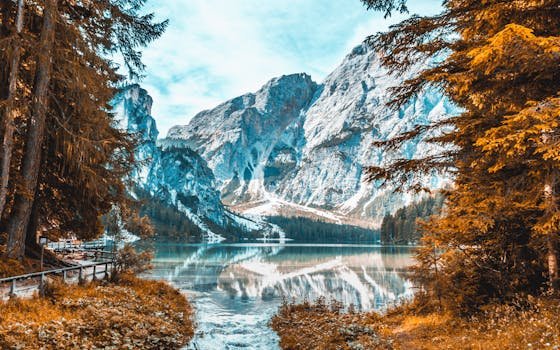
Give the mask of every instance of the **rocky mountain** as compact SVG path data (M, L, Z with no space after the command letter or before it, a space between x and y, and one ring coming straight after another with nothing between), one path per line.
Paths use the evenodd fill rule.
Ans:
M286 135L286 130L293 127L301 115L302 110L308 107L318 87L307 74L295 74L272 79L256 93L247 94L228 101L209 111L204 111L195 116L192 122L184 127L173 127L169 132L167 139L174 140L183 140L205 158L215 173L222 191L223 198L229 205L259 199L266 195L266 186L272 177L277 177L283 174L271 174L269 168L271 155L275 153L280 161L288 165L296 157L291 146L283 150L279 148L281 144L291 145L296 139L288 139L291 135ZM279 171L287 173L290 169L278 167Z
M413 195L392 193L395 187L365 183L363 171L365 166L381 164L395 158L411 158L437 151L422 142L423 138L409 142L395 154L372 148L372 142L389 138L414 127L457 112L456 108L438 91L428 90L418 96L398 111L390 111L385 105L391 97L389 89L415 74L414 70L403 76L395 76L381 66L377 54L363 44L353 50L322 84L315 84L307 74L295 74L273 79L258 91L235 98L207 111L200 112L186 126L175 126L168 132L167 139L181 141L200 154L214 172L224 202L245 213L260 214L294 214L321 217L329 221L366 220L379 223L381 218L415 199ZM440 188L447 180L434 174L419 180L431 188Z
M244 232L271 229L262 223L256 223L249 219L240 217L226 210L221 201L219 192L216 188L214 174L205 161L197 153L180 142L176 141L157 140L158 132L155 121L151 114L152 98L138 85L131 85L121 90L113 100L113 107L122 128L134 133L138 137L139 145L136 151L136 156L140 163L140 168L132 175L138 187L133 195L142 195L143 199L164 204L182 213L189 222L200 231L205 239L211 241L221 240L225 236L234 236Z
M127 130L137 136L139 143L135 153L136 159L142 163L137 171L132 175L141 183L146 182L151 161L154 155L158 152L156 144L159 133L157 128L155 119L151 116L151 112L153 101L146 90L142 89L137 83L124 88L116 95L112 102L113 110L119 122L120 129Z

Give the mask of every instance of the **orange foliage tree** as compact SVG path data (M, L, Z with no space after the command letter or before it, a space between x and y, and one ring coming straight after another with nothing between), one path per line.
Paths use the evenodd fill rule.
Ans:
M439 58L416 76L395 89L391 107L401 107L426 86L438 87L464 110L461 114L424 126L420 126L391 140L379 142L378 146L397 148L405 141L416 138L421 133L432 130L438 133L427 142L444 146L444 152L421 159L401 159L385 167L369 167L369 179L400 180L413 173L428 173L434 170L450 173L454 179L454 187L449 191L443 215L433 218L423 225L425 248L418 252L419 263L416 275L428 291L443 297L447 303L465 310L495 299L504 300L522 292L539 293L545 290L559 292L558 254L560 211L558 207L559 129L560 45L560 0L449 0L443 2L443 11L435 16L413 16L385 32L369 38L369 43L379 51L386 66L397 73L411 68L416 62L435 57ZM375 0L364 0L369 4L380 2Z

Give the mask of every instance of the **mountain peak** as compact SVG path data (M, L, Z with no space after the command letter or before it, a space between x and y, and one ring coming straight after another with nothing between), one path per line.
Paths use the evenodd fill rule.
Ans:
M291 74L288 74L273 78L266 83L261 89L265 89L273 85L290 85L303 83L304 84L316 84L312 79L310 75L306 73L295 73Z
M394 157L415 157L430 151L422 142L422 138L408 144L394 155L381 150L375 150L370 146L374 140L385 139L418 125L456 112L454 106L438 91L426 90L399 111L390 111L385 105L391 97L390 88L397 85L415 72L396 77L382 67L377 54L364 43L353 49L320 86L304 73L285 75L272 79L255 93L247 94L225 102L213 109L201 112L188 125L171 128L169 136L183 140L203 157L214 171L224 201L230 205L279 202L331 211L339 215L361 219L378 219L413 200L411 196L392 193L392 186L382 187L364 182L363 171L364 166L378 165ZM441 187L445 179L430 177L422 180L431 188Z
M365 42L359 45L358 45L352 49L351 53L347 56L347 58L351 58L357 56L364 55L366 54L371 50L368 45Z

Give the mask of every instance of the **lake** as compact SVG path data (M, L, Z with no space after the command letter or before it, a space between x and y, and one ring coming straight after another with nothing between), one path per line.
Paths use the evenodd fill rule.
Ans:
M258 244L225 244L211 245L159 244L155 246L154 268L148 277L166 280L187 294L196 311L197 332L194 339L186 349L218 350L231 349L279 349L277 335L268 326L269 320L277 310L283 299L301 301L305 299L312 301L322 296L329 300L333 298L347 305L353 304L360 310L380 310L401 300L412 296L412 286L403 273L412 262L410 247L384 247L368 245L276 244Z

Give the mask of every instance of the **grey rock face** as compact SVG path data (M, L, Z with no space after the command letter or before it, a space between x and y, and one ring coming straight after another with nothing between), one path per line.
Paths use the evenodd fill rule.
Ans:
M263 189L263 179L269 180L278 175L273 168L268 166L278 162L279 171L287 173L286 166L295 165L296 151L292 144L295 140L289 140L290 135L286 135L286 131L301 118L301 113L308 105L317 90L317 86L307 74L294 74L271 80L255 94L247 94L228 101L211 110L198 113L189 125L172 127L166 139L175 140L183 140L206 160L215 173L225 201L229 203L237 203L261 198L264 194ZM279 148L285 145L284 149Z
M195 216L203 220L209 220L224 228L227 222L224 208L220 200L220 193L215 189L214 176L204 160L195 152L188 148L175 144L168 144L164 142L159 145L158 152L151 165L145 188L149 190L152 195L160 199L164 199L184 212L188 212L188 216Z
M120 128L136 134L139 144L136 151L136 159L143 164L138 171L133 175L140 182L146 182L150 163L152 158L157 152L156 142L159 134L154 118L150 115L153 101L146 91L136 84L123 88L115 97L112 102L113 107L113 111L118 119Z
M139 141L139 145L136 151L136 158L142 163L138 170L132 175L137 185L153 197L160 199L181 211L208 236L215 239L220 238L207 226L210 222L219 227L225 227L232 219L226 213L220 199L220 194L215 188L213 173L204 160L195 152L179 143L165 143L158 145L157 140L158 132L155 121L151 114L152 98L138 85L132 85L123 89L113 100L113 107L122 128L136 134Z
M355 48L321 85L315 84L307 74L288 75L271 80L256 93L243 95L196 115L188 125L172 127L167 136L168 140L182 140L202 156L214 173L224 201L228 204L239 205L278 202L328 210L336 214L360 219L377 220L414 199L413 195L392 193L395 185L368 184L364 180L363 167L383 164L392 159L419 157L437 151L422 142L427 135L409 143L395 153L371 148L372 141L387 139L422 124L457 113L457 109L439 92L430 90L424 92L398 111L391 111L385 106L391 97L390 89L415 74L416 69L398 78L381 67L377 54L364 45ZM448 180L436 174L420 179L427 187L439 188ZM261 213L275 214L264 209Z

